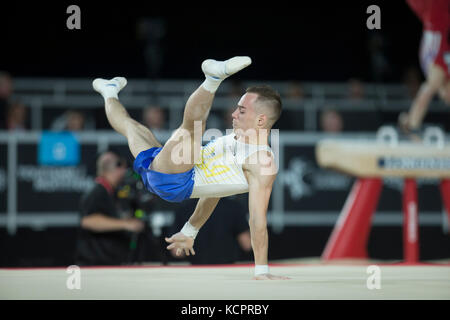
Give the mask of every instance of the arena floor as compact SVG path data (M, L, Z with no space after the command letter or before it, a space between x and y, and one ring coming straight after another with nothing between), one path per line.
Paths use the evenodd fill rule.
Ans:
M251 280L253 269L251 265L241 265L210 267L170 266L146 266L107 268L80 268L80 289L68 289L66 283L70 275L65 268L29 269L0 269L0 299L110 299L200 300L249 300L260 299L264 300L335 299L450 299L450 264L421 264L415 265L393 264L378 264L381 272L380 284L382 288L369 290L367 286L367 280L370 275L367 271L367 265L317 264L276 264L271 266L271 273L290 276L292 280L276 281L257 281Z

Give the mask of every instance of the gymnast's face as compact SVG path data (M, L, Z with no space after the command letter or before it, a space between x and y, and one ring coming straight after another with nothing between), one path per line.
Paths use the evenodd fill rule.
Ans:
M235 134L237 129L243 132L248 132L249 129L256 129L258 123L257 118L258 114L256 113L255 106L255 102L258 97L258 95L254 93L247 93L243 95L238 103L236 110L232 113L233 127Z

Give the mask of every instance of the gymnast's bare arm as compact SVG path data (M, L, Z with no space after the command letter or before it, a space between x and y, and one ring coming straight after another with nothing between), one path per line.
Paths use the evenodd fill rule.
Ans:
M276 166L273 157L264 150L254 154L248 158L245 165L243 165L243 169L249 184L249 212L250 216L249 221L251 240L255 261L255 265L268 265L268 241L267 218L267 211L273 184L276 177ZM271 280L288 279L287 277L281 276L276 276L269 273L256 275L254 279L259 280Z
M195 229L199 230L209 218L219 202L220 198L200 198L194 211L189 220L189 222ZM170 238L166 238L166 242L171 243L167 248L168 250L175 249L176 251L176 255L178 256L184 251L185 254L189 256L191 252L191 254L195 255L195 252L193 248L194 242L194 238L190 237L186 235L181 232L179 232L171 236Z

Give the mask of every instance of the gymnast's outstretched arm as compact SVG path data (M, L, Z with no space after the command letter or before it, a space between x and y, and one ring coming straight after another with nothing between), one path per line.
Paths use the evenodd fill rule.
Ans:
M181 231L175 234L171 238L166 238L166 242L171 244L166 248L170 250L176 248L176 255L179 256L184 249L185 254L189 255L190 253L195 254L193 247L195 238L197 234L200 229L209 218L219 202L220 198L200 198L194 211L194 212L184 226Z

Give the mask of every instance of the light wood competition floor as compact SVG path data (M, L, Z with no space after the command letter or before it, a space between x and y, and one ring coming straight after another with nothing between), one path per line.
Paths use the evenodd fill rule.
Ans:
M450 299L450 264L432 264L407 265L378 264L381 272L381 289L367 289L367 279L371 275L367 273L367 264L277 264L271 266L271 273L290 276L292 280L278 281L259 281L251 280L253 269L252 265L241 265L210 267L170 266L149 266L106 268L81 268L80 281L81 289L68 290L66 283L69 276L65 268L30 269L0 269L0 299L146 299L169 300L245 300L354 299Z

